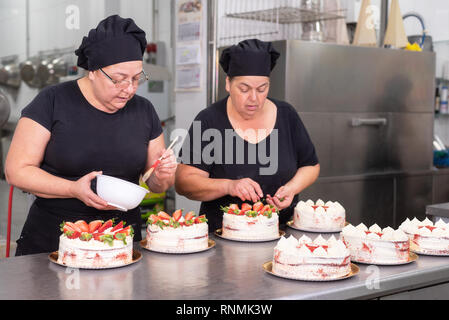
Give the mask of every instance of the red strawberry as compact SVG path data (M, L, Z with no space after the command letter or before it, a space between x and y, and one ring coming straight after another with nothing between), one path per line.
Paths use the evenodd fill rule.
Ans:
M127 236L129 236L133 231L132 227L131 226L130 224L129 226L128 226L125 228L121 230L118 230L120 231L116 233L122 233L126 235Z
M102 233L107 229L111 227L112 227L113 223L113 220L111 219L107 221L98 229L98 233Z
M257 202L253 205L252 210L258 212L264 207L263 203L259 201L260 202Z
M158 216L153 214L154 215L150 215L149 219L151 223L154 223L162 219Z
M100 237L104 235L103 233L95 233L94 235L93 233L93 238L98 241L100 241Z
M90 222L88 226L89 230L88 232L91 233L95 232L103 223L103 221L101 220L97 220Z
M121 221L110 231L112 232L122 229L124 225L123 221Z
M228 214L238 214L239 210L240 212L238 205L236 204L231 204L228 208Z
M270 205L266 204L268 205L262 206L264 207L260 210L259 214L263 215L266 211L270 210Z
M73 230L70 230L70 226L69 229L65 232L63 233L65 234L67 238L71 239L75 239L79 237L80 237L81 233L81 232Z
M251 210L252 208L252 206L246 203L243 203L241 208L241 212L239 213L243 214L247 211Z
M161 211L158 213L158 217L161 219L166 220L170 220L171 216L170 218L170 215L163 211Z
M191 220L191 219L195 217L195 213L192 211L191 211L187 213L185 217L185 221Z
M196 224L206 222L207 220L205 215L201 215L201 216L196 217L194 221Z
M66 222L66 225L71 228L73 229L71 230L73 230L80 233L82 232L80 228L78 228L80 227L71 222Z
M68 231L74 231L73 228L72 228L66 224L65 223L62 230L64 234L65 233Z
M75 222L75 226L76 224L81 230L81 232L89 232L89 227L87 223L83 220L79 220Z
M182 213L182 209L180 209L176 210L173 214L173 218L175 221L179 221L180 217L181 219Z

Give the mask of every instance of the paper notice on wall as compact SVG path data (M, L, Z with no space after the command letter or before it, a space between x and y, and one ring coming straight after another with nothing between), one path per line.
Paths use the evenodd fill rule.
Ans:
M177 16L178 28L178 32L177 41L200 41L200 36L202 13L202 5L201 0L180 0L177 7L178 9Z
M177 42L176 47L176 90L181 91L196 91L201 89L201 67L202 63L201 58L201 30L203 16L202 7L202 0L178 0L176 3Z
M177 67L176 74L177 72L176 84L176 88L182 90L189 90L197 88L200 88L201 73L201 69L200 65L190 65L192 66Z
M200 45L198 42L197 44L187 45L180 45L177 47L176 54L176 65L181 65L200 64L201 62L201 50Z

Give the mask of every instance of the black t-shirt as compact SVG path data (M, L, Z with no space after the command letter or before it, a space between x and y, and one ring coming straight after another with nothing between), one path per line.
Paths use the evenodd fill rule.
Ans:
M103 171L103 174L120 178L138 184L140 175L146 168L148 143L159 136L162 132L160 121L151 102L144 98L136 95L129 101L125 107L112 114L101 111L92 106L84 97L76 80L44 88L22 112L22 116L32 119L50 131L51 135L40 168L53 175L74 181L93 171ZM102 211L85 205L82 201L73 198L65 199L48 199L37 197L30 211L39 210L56 217L60 216L67 221L71 216L75 219L85 216L92 219L114 215L126 221L127 219L135 223L140 221L138 208L125 213L117 211ZM53 230L41 230L41 232L60 233L58 226ZM35 225L32 229L39 227Z
M200 112L195 119L190 128L181 152L181 162L193 166L209 173L209 177L214 179L235 179L250 178L259 184L265 197L268 193L272 197L278 189L292 179L300 167L317 165L318 161L314 146L296 110L288 103L269 98L277 107L276 121L273 131L263 140L256 144L249 143L236 134L228 118L226 106L228 96ZM206 214L209 224L210 231L221 228L222 218L221 206L227 206L232 203L236 203L240 206L242 202L239 198L228 195L212 201L205 201L201 203L200 214ZM290 207L281 211L280 222L284 223L288 221L298 200L296 196Z

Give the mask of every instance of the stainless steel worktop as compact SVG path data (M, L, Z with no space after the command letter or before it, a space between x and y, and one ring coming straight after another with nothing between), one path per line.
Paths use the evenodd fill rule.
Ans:
M253 300L276 299L363 299L379 297L449 281L449 257L419 256L418 260L407 265L379 267L357 264L360 268L359 274L349 279L329 282L307 282L284 279L266 273L262 268L262 264L270 260L277 241L258 243L244 243L225 240L211 234L210 239L216 240L216 247L201 253L181 255L172 255L151 252L143 249L136 242L134 247L140 250L143 256L140 261L132 265L120 268L104 270L75 270L57 265L49 261L47 253L0 260L0 299L172 299L176 300L195 299L203 300L212 299L249 299ZM298 239L303 233L313 238L317 234L304 233L286 227L287 236L292 233ZM326 239L331 235L327 233Z

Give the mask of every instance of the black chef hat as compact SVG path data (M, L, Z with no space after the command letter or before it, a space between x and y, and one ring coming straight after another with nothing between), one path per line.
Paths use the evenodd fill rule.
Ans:
M271 42L264 42L257 39L249 39L225 49L222 53L220 60L220 64L227 75L231 77L238 76L269 76L276 63L276 62L280 55L280 53L273 48Z
M144 51L147 44L144 31L139 28L131 18L124 19L117 15L112 15L101 21L98 25L96 29L91 29L87 37L83 37L82 43L75 53L78 57L77 65L87 70L96 70L103 67L123 62L129 61L142 60Z

